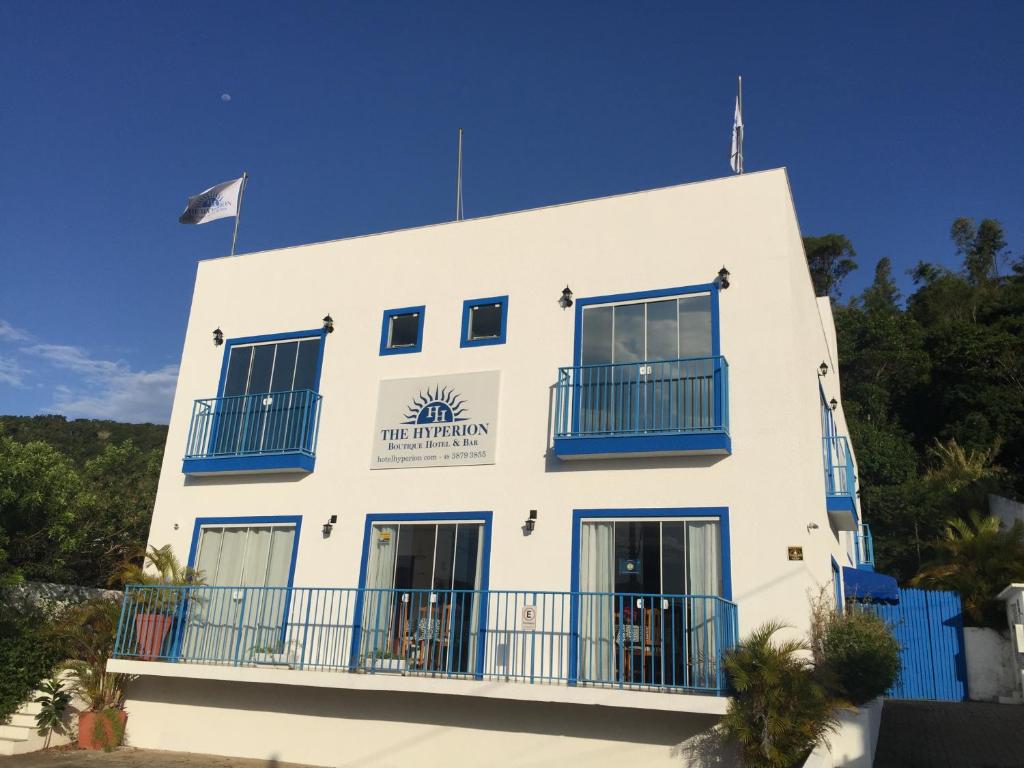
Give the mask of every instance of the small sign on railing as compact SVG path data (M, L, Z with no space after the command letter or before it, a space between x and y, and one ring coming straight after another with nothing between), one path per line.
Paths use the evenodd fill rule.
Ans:
M536 607L532 605L522 605L520 612L520 626L525 631L535 631L537 627L537 614Z

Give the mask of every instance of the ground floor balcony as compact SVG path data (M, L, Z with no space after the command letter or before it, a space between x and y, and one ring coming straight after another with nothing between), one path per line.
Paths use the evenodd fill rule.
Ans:
M531 698L598 703L590 690L643 692L648 703L650 692L717 697L728 692L721 658L737 644L737 608L731 601L708 596L493 590L412 590L344 588L168 587L128 586L110 670L134 673L308 684L462 693L505 690L500 698ZM564 690L561 694L522 695L534 686ZM210 668L272 672L219 673ZM358 678L364 682L332 683L332 679ZM380 684L366 683L366 676L378 678ZM452 683L438 690L438 680ZM694 711L690 706L668 708Z
M310 390L290 390L256 394L200 399L194 402L182 470L188 476L291 472L308 473L314 470L322 396Z
M554 454L562 459L609 458L635 456L731 454L728 400L728 364L723 356L578 366L560 368L555 386Z

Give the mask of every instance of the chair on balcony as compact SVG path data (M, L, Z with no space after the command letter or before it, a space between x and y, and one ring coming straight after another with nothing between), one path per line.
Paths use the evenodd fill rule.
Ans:
M399 633L403 640L403 657L407 659L411 667L427 671L446 671L445 666L450 641L451 615L451 606L447 603L420 606L416 611L403 612L402 617L403 625Z
M621 662L621 670L620 681L627 683L654 683L654 659L661 656L662 640L662 619L660 610L649 607L638 609L627 605L624 610L614 612L615 630L616 660ZM635 679L634 661L640 658L639 680Z

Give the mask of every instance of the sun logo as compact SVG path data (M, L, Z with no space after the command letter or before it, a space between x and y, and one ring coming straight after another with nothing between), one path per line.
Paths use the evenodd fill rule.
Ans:
M432 393L429 388L415 397L406 409L404 424L432 424L449 423L468 420L466 414L466 401L452 389L436 386Z

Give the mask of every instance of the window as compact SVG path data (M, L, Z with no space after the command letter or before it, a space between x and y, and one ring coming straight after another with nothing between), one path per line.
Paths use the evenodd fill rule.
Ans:
M488 298L464 301L460 346L465 347L504 344L506 340L506 328L508 300L507 296Z
M581 365L589 365L658 361L708 357L712 355L711 297L709 293L683 295L672 298L586 306L582 310Z
M425 306L419 306L397 309L385 310L383 318L380 349L380 355L386 355L418 352L422 349L423 328L425 313Z
M316 390L322 337L309 338L246 344L233 344L229 351L222 393L224 397L301 390Z

